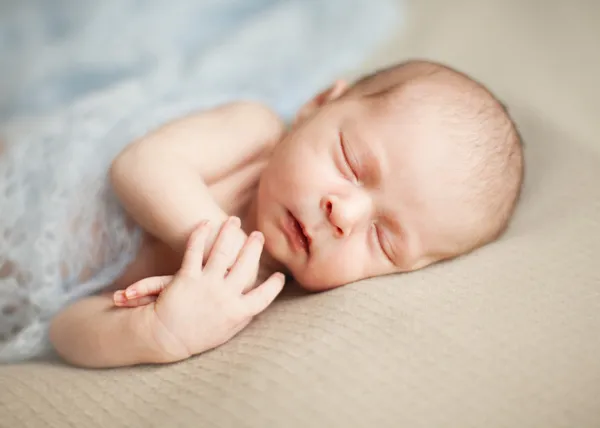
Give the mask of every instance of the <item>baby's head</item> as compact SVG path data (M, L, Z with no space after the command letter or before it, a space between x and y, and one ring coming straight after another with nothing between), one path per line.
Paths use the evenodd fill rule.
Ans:
M339 81L303 107L290 131L276 147L260 181L257 209L258 228L264 233L266 250L287 268L299 283L311 290L324 290L369 277L413 270L467 253L498 238L508 225L519 195L523 174L523 158L519 134L503 105L484 87L463 74L439 64L422 61L412 61L383 70L360 80L350 87Z

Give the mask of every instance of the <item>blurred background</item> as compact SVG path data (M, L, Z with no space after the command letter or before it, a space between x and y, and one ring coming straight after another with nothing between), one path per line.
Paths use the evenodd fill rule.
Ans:
M255 98L267 103L284 115L291 116L300 103L337 76L356 66L402 23L402 3L393 0L174 0L167 2L156 0L3 0L0 4L0 121L6 122L31 116L65 115L65 108L76 117L78 111L91 109L109 128L118 119L151 122L234 98Z
M65 107L77 112L78 104L85 104L111 128L118 119L154 123L184 112L234 98L256 98L268 103L288 118L306 98L338 76L352 77L412 57L425 57L449 63L485 82L506 101L527 105L543 104L550 115L568 114L580 134L590 136L600 97L596 77L600 68L598 49L600 15L598 3L591 0L564 1L464 0L450 2L428 0L174 0L167 3L157 0L3 0L0 5L0 124L18 117L64 114Z
M151 125L187 111L236 98L254 98L266 102L289 119L302 102L339 75L351 78L385 65L413 57L425 57L449 63L485 82L506 102L524 105L544 105L548 116L570 115L570 124L583 136L590 138L600 100L596 77L600 71L600 56L596 45L600 37L600 6L593 0L562 1L512 0L462 0L450 2L429 0L173 0L166 3L159 0L3 0L0 4L0 124L9 124L17 118L50 117L58 125L68 109L72 125L81 110L95 115L105 128L113 128L118 122L132 133L141 132Z

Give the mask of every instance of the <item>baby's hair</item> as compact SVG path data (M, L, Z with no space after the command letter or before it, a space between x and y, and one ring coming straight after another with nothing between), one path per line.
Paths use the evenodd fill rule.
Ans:
M448 134L453 145L452 150L459 155L460 182L465 185L461 200L467 203L470 211L469 236L461 237L449 253L465 253L494 240L504 232L510 221L520 197L524 172L524 163L520 133L505 104L501 103L495 95L483 85L467 75L443 64L420 60L412 60L377 71L362 78L353 84L346 95L390 100L403 94L410 100L422 103L432 102L439 106L441 124L448 125Z

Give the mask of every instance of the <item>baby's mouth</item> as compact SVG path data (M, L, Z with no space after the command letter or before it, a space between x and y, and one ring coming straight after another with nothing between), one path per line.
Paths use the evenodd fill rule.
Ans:
M294 233L299 239L305 251L310 255L310 249L311 239L307 232L304 226L289 210L288 212L289 216L292 221L292 225L294 229Z

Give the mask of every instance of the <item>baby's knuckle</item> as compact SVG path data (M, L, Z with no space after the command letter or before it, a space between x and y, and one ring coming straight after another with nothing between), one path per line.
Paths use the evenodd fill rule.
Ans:
M244 313L240 305L236 304L230 304L226 309L225 316L226 314L226 318L231 325L236 325L243 321L244 317Z
M211 270L206 268L202 273L202 279L201 277L202 284L210 289L216 289L216 293L220 290L223 280L222 275L217 271Z
M215 256L222 258L226 258L231 256L231 251L223 246L222 246L215 248Z

